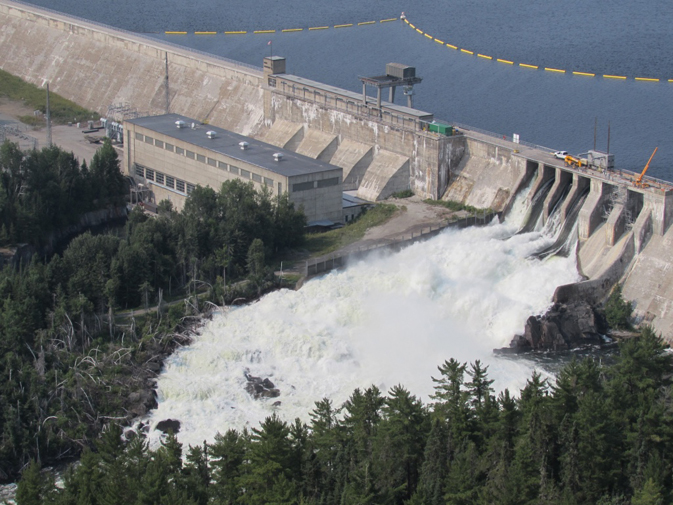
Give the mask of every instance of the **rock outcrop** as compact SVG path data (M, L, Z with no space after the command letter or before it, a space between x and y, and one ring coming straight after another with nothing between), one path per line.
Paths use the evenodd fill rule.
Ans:
M527 320L524 335L515 335L508 348L496 349L495 353L518 353L530 351L563 351L590 346L601 345L605 343L602 335L606 330L604 322L591 305L584 301L574 301L567 303L555 303L544 316L532 316Z

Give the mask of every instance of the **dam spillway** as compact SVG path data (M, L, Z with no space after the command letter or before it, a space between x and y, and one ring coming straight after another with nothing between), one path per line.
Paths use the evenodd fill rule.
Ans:
M49 81L53 90L82 105L104 114L110 104L128 103L145 113L156 114L171 110L325 160L341 164L347 182L354 184L372 200L381 199L398 190L410 188L421 197L451 199L476 207L507 211L516 195L537 172L555 181L542 210L547 215L560 198L567 207L588 187L590 192L579 213L580 266L596 284L560 293L587 293L599 301L609 287L621 279L626 281L624 292L635 301L638 320L652 322L659 331L673 332L672 312L666 308L673 303L673 293L668 292L671 260L666 252L673 209L671 188L652 179L648 188L635 188L628 179L618 180L597 172L576 170L550 157L549 151L462 127L460 135L446 137L394 120L392 116L372 114L372 108L345 104L329 106L329 98L348 94L333 88L331 94L315 94L326 86L307 80L295 80L296 88L271 88L268 77L261 68L197 52L157 40L9 0L1 0L0 9L2 22L0 67L39 86ZM166 74L170 75L170 85L166 87Z

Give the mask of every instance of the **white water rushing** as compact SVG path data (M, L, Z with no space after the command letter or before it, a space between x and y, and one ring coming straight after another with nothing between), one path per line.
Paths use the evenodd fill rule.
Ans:
M399 253L376 256L311 281L297 291L282 290L265 296L259 302L215 315L191 345L179 350L168 360L158 382L159 406L150 416L150 424L169 418L181 420L179 439L185 444L197 445L231 428L255 427L275 410L285 420L308 419L316 401L328 396L337 407L356 389L376 385L384 392L399 383L426 401L432 392L431 376L438 376L437 366L452 357L464 363L478 359L487 364L496 389L518 393L535 366L524 359L500 358L492 354L493 348L507 346L513 335L522 332L528 316L546 311L556 286L579 280L575 257L556 257L541 261L527 258L535 251L552 243L554 239L539 232L516 235L524 212L519 201L505 223L460 230L448 229L433 239L406 248ZM281 392L279 398L255 400L246 392L243 371L247 368L253 376L269 377ZM280 399L280 407L271 405ZM158 432L152 431L155 443Z

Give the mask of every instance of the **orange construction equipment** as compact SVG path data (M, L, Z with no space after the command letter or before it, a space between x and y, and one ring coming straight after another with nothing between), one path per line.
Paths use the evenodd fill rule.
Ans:
M642 182L642 180L649 167L650 163L652 160L658 149L658 147L656 147L653 152L643 170L641 174L635 179L633 185L641 187L645 185Z
M569 155L567 155L564 160L567 165L579 167L586 166L587 163L586 160Z

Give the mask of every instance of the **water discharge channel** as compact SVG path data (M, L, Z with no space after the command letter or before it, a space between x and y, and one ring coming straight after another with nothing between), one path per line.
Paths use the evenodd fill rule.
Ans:
M431 376L437 374L437 365L452 357L462 362L485 361L497 390L508 388L517 394L535 367L533 361L493 356L492 348L506 346L515 333L521 333L528 316L546 311L556 286L579 280L575 255L537 260L532 254L553 244L559 231L541 230L517 234L526 218L525 195L521 195L505 221L478 228L448 229L433 239L413 245L397 253L380 254L309 282L297 291L284 290L268 294L257 303L216 314L189 346L178 351L168 360L158 382L159 406L151 415L150 424L169 418L181 420L180 442L197 445L230 428L255 427L275 410L284 420L307 419L316 401L328 396L338 406L358 387L378 386L384 392L399 383L426 401L432 392ZM255 376L270 378L281 393L278 398L255 400L245 391L245 369ZM156 443L158 431L152 434Z

